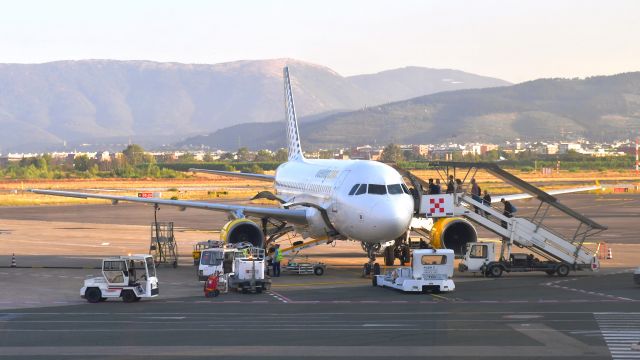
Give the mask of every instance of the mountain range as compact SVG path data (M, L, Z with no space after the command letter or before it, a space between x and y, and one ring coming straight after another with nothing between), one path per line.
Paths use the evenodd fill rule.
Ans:
M299 127L304 148L328 148L368 144L385 145L389 143L416 144L454 142L484 142L497 143L518 138L524 140L560 140L565 136L604 140L620 139L638 133L640 129L640 71L609 76L597 76L584 79L541 79L510 86L442 92L387 104L328 115L316 121L302 122ZM267 147L274 148L284 147L284 122L254 124L242 124L223 129L207 136L199 136L185 140L180 144L195 146L205 145L229 150L237 149L239 145L255 148Z
M453 70L410 67L371 74L345 77L326 67L291 59L275 59L212 64L192 64L103 60L62 61L40 64L0 64L0 152L60 149L65 142L69 147L84 143L95 144L94 148L115 143L138 142L150 147L176 142L189 136L211 133L246 123L273 122L284 118L282 87L282 66L289 65L298 114L302 123L320 124L319 118L336 119L337 114L359 109L369 112L378 105L445 91L511 85L506 81ZM232 147L239 144L262 146L240 132ZM263 127L239 127L250 132Z

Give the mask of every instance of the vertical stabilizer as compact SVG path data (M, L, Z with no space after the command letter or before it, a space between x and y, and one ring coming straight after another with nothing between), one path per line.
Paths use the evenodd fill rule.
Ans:
M285 115L287 122L288 159L290 161L302 161L304 158L301 148L299 133L293 97L290 81L288 67L284 67L283 71L284 83L285 107Z

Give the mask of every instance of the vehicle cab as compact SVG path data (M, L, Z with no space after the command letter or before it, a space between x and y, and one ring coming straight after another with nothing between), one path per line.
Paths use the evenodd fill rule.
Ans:
M235 258L241 255L241 251L234 248L215 247L202 250L198 268L198 278L200 281L204 281L211 275L217 272L221 274L226 274L234 272L234 262Z
M494 261L495 251L495 243L489 242L474 242L466 244L466 250L463 259L458 266L458 270L462 272L466 271L475 273L478 272L483 273L490 262Z

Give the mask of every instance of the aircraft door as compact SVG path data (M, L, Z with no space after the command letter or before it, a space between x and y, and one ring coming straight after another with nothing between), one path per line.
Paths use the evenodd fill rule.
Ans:
M122 260L116 260L112 261L103 261L103 273L104 277L110 285L127 285L129 281L129 270L128 272L126 261Z
M352 171L350 170L345 170L340 173L334 183L334 185L332 193L332 212L337 213L338 211L338 190L341 186L350 173Z

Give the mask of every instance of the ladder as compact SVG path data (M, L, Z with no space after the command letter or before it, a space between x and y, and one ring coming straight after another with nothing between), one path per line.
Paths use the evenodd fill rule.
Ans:
M459 203L456 207L456 214L467 218L504 238L508 247L512 244L526 248L539 255L551 260L561 261L571 265L575 268L587 268L595 271L599 267L597 257L588 249L583 246L584 239L568 239L528 219L520 217L507 217L497 210L490 206L474 200L472 196L461 192L458 196ZM477 214L475 208L479 210ZM506 228L502 225L506 223Z

